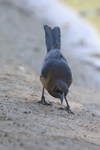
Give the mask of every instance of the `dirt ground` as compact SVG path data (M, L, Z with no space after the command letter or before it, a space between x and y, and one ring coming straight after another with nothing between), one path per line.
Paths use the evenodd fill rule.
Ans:
M0 1L0 150L12 150L10 149L19 150L49 150L53 149L62 150L68 149L73 150L77 149L78 150L82 149L87 150L100 150L100 93L97 89L89 88L83 83L83 87L78 81L74 82L70 89L70 93L68 95L68 100L72 110L76 114L68 114L67 111L59 110L60 104L60 100L52 97L45 91L45 96L47 101L52 103L52 106L44 106L38 103L37 103L41 98L42 86L40 82L39 75L42 60L46 53L45 49L46 51L44 40L44 35L42 27L43 23L41 22L33 15L24 10L4 2ZM76 68L72 67L72 72L75 72ZM83 72L80 73L87 79L88 78L84 76ZM73 63L70 57L69 62ZM83 82L86 82L85 78Z

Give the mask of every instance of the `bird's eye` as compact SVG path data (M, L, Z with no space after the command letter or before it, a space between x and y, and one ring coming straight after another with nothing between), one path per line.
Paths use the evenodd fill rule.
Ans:
M59 87L56 87L56 92L59 93L60 93L60 91Z

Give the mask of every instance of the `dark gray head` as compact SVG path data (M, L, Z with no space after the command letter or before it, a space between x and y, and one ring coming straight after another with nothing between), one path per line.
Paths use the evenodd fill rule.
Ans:
M61 105L63 103L63 99L68 93L69 92L67 84L66 85L63 81L59 81L59 80L55 82L52 86L51 92L50 93L53 97L58 98L60 98L61 101Z

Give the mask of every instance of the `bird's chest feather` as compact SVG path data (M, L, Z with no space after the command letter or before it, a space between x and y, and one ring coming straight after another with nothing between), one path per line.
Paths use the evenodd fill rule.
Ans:
M46 61L43 66L41 70L41 72L40 79L45 89L49 90L47 91L51 90L51 89L53 82L55 82L57 80L61 80L65 82L67 85L68 83L68 87L70 86L69 81L73 82L72 81L72 78L70 69L68 65L65 61L61 60L58 61L58 59L51 59L53 60Z
M48 87L48 83L50 79L50 77L46 78L42 76L40 79L40 80L46 90Z

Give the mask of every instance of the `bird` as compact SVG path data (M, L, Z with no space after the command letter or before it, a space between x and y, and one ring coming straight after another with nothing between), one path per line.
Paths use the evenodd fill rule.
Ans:
M44 25L45 37L46 46L47 50L47 54L44 59L42 65L40 75L40 80L43 86L42 97L41 96L41 101L38 102L41 103L45 105L51 105L51 104L46 102L44 94L44 89L46 89L50 95L56 98L59 98L61 102L62 105L63 103L63 99L65 99L67 105L66 110L70 113L74 114L71 110L67 99L66 97L69 91L69 88L72 83L72 73L68 63L66 59L62 53L61 52L61 36L60 27L57 26L52 29L48 25Z

